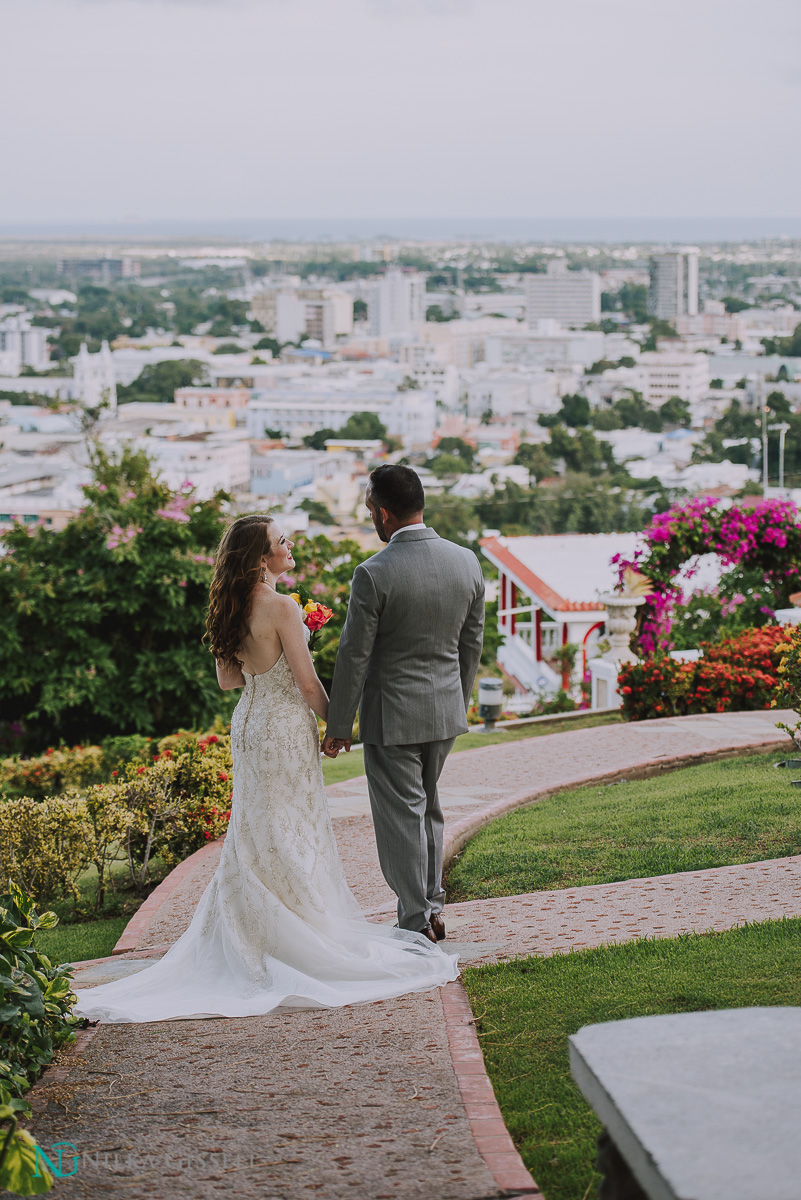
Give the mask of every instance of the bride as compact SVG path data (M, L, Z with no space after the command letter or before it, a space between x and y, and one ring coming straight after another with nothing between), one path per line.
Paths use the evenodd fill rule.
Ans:
M77 992L76 1014L105 1022L140 1022L207 1016L261 1015L278 1007L331 1007L371 1002L441 985L458 976L457 960L421 934L374 925L364 918L346 882L336 846L324 790L316 715L326 720L329 699L315 672L299 605L275 589L282 574L294 565L291 543L272 518L253 514L234 521L221 540L211 590L207 630L221 688L244 687L232 718L233 794L230 821L216 872L202 895L188 929L159 961L135 975Z

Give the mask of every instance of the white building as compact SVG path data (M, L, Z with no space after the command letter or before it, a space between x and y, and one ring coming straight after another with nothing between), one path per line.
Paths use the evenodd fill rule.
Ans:
M251 457L250 491L256 495L270 495L282 497L298 490L311 487L323 481L332 479L343 471L351 475L356 456L350 453L308 450L272 449L262 452L254 452Z
M0 323L0 375L18 376L25 366L37 371L46 370L50 365L49 351L47 341L49 329L32 325L30 318L25 314L16 314L5 317Z
M373 337L390 337L400 335L410 335L416 332L418 326L425 322L426 297L426 278L424 274L391 267L384 275L369 283L364 289L367 306L367 333Z
M692 405L698 403L709 389L710 376L709 357L702 353L692 353L649 351L641 354L635 371L641 382L641 389L646 403L655 407L676 396Z
M246 422L249 437L262 439L268 435L268 431L277 429L291 437L301 437L325 428L339 430L355 413L366 412L375 413L391 435L400 437L406 447L429 447L436 424L436 399L432 393L419 389L399 391L397 386L373 387L326 388L324 384L311 385L303 380L304 386L296 388L279 388L255 393L246 410Z
M499 535L481 539L482 552L499 570L498 626L505 639L498 652L498 663L524 692L553 693L561 687L567 688L584 677L588 661L596 655L596 646L608 616L598 593L612 590L617 578L609 559L616 553L632 556L640 535L616 534L504 537ZM559 650L570 643L580 647L572 674L559 665L557 657Z
M650 263L650 285L648 299L649 312L654 316L670 321L684 315L695 316L698 312L698 249L686 248L681 250L669 251L652 256Z
M472 369L460 371L460 400L469 417L480 418L489 411L493 418L516 422L521 425L534 422L539 414L556 412L560 408L560 395L571 390L575 381L571 375L570 385L559 387L564 382L558 374L547 371L542 367L517 368L511 367L494 367L485 362Z
M177 490L187 478L196 486L198 498L205 499L211 497L219 490L227 491L248 490L250 486L250 446L247 440L211 432L172 437L152 437L145 439L143 447L154 459L158 473L170 488Z
M599 331L572 331L561 328L557 321L540 320L534 329L524 330L519 329L485 337L485 361L492 366L538 365L547 368L558 368L575 364L589 366L604 356L604 334Z
M74 384L73 393L80 402L88 407L95 407L104 401L108 403L112 411L117 407L116 381L113 357L107 341L103 341L100 352L90 355L86 343L82 344L78 355L72 359Z
M538 320L551 319L558 321L565 326L583 328L586 324L599 321L601 314L600 300L601 292L600 276L595 272L585 270L569 271L565 260L555 259L548 262L546 274L532 274L526 277L526 318L529 325Z

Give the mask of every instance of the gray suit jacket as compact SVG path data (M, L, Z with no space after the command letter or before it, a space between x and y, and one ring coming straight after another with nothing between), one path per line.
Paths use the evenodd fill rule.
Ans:
M356 568L334 674L326 733L333 738L350 738L357 707L360 703L360 735L364 742L389 745L445 740L467 731L466 711L482 651L484 614L484 581L475 553L439 537L432 528L402 531L380 552Z

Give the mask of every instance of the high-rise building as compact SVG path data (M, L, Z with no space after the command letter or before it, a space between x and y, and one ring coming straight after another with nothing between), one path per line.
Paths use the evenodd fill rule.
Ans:
M33 325L27 315L10 315L0 322L0 355L2 359L0 366L1 371L12 376L19 375L23 367L29 367L37 371L45 370L50 366L49 351L47 341L49 329Z
M548 262L546 274L530 274L526 280L526 319L530 326L538 320L549 319L557 321L562 325L582 328L589 323L598 322L601 314L600 301L601 291L600 276L595 272L585 270L570 271L563 260L555 259Z
M667 320L686 315L696 315L698 311L698 250L693 247L680 250L666 252L652 256L650 263L650 285L648 299L649 312L654 316Z
M421 273L392 268L366 287L368 313L368 335L375 337L386 337L412 334L425 319L426 277Z

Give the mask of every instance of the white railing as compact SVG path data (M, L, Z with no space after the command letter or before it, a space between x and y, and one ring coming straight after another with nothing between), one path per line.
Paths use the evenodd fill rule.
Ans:
M560 645L559 641L561 626L555 622L542 622L541 626L542 652L544 657L552 655L559 649Z

